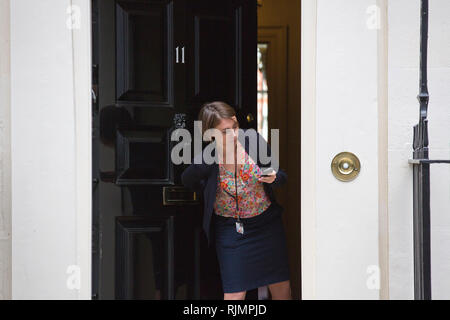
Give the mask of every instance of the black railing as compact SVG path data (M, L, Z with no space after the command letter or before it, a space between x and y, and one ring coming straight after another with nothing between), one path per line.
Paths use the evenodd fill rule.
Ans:
M413 150L413 159L409 159L409 163L413 164L413 212L414 256L414 298L417 300L431 300L431 237L430 228L431 224L430 217L430 164L439 163L445 163L450 164L450 160L429 160L428 137L428 123L427 116L429 97L427 81L427 59L428 27L428 0L421 0L420 41L420 91L417 97L420 104L420 111L419 122L414 127Z

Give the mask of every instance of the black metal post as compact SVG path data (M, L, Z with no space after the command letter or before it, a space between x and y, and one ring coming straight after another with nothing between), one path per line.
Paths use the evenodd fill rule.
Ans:
M432 296L431 291L431 236L430 229L431 225L430 216L430 165L438 163L450 164L450 160L429 160L428 137L428 123L427 116L429 97L427 82L427 52L428 30L428 0L421 0L420 43L420 91L417 97L420 104L420 110L419 123L414 126L413 155L413 159L409 159L409 163L413 164L413 187L414 205L413 209L414 239L414 298L417 300L431 300Z
M414 228L414 295L416 300L431 300L431 270L430 247L430 176L429 174L430 164L425 162L418 162L414 167L414 214L413 218ZM420 31L420 91L417 97L420 103L420 112L419 123L414 126L413 159L429 159L428 148L428 127L427 112L429 97L427 82L427 51L428 29L428 0L421 0Z

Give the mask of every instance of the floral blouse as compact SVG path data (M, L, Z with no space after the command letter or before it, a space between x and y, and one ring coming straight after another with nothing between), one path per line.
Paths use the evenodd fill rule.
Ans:
M257 181L261 174L261 170L248 155L245 151L245 162L236 178L237 182L238 205L239 211L236 211L236 200L235 177L233 173L228 170L220 163L219 168L218 181L216 193L216 200L214 206L215 213L222 216L231 217L235 217L246 218L258 215L264 211L270 206L271 202L263 187L263 182Z

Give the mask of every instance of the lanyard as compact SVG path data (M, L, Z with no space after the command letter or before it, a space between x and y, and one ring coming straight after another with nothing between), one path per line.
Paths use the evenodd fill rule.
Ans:
M234 175L235 181L235 193L236 207L236 211L238 216L236 222L235 221L236 227L236 231L239 233L243 234L244 232L244 228L243 223L240 218L239 211L238 197L237 184L237 161L235 161L235 171ZM233 197L227 190L223 189L226 193Z
M235 183L236 199L235 197L236 201L236 211L238 215L238 219L236 220L240 221L239 209L238 200L237 183L237 161L235 161Z
M235 182L236 200L236 209L238 216L236 223L235 222L236 228L236 232L243 234L244 232L244 227L242 221L240 220L239 209L238 201L237 182L237 147L236 145L236 149L235 170Z

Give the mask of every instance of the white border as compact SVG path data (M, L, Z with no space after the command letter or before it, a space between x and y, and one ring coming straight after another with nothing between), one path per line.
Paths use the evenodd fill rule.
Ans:
M301 5L301 150L301 262L302 284L302 299L316 299L316 179L316 52L317 30L317 0L302 0ZM389 299L389 232L387 200L388 194L388 161L387 157L388 143L388 104L387 100L388 88L388 81L387 77L388 69L387 51L388 47L387 32L388 28L387 13L387 0L376 0L380 10L380 19L381 27L378 34L378 110L379 121L378 126L379 176L379 249L380 285L380 299Z
M78 293L78 299L91 299L92 276L92 265L91 261L92 251L91 245L92 231L92 138L91 90L92 86L91 68L92 64L91 55L91 0L71 0L71 5L80 7L81 29L72 29L73 53L74 103L76 138L76 190L77 206L76 210L77 222L76 256L81 275L80 284L80 289Z
M301 196L301 267L302 299L315 299L316 295L316 250L315 246L316 242L316 179L315 175L316 167L316 55L317 0L303 0L301 3Z
M378 43L377 47L378 53L377 64L378 62L378 192L379 200L378 213L379 219L378 223L379 243L380 292L379 298L383 300L389 299L389 226L388 203L388 28L387 11L388 9L387 0L377 0L377 5L380 9L380 28L378 31Z
M3 223L0 226L0 299L11 299L12 295L12 288L11 284L12 274L12 217L11 212L12 207L11 196L11 171L12 167L11 160L11 74L10 70L11 60L10 53L11 49L10 44L10 0L0 0L0 107L0 191L0 221Z

